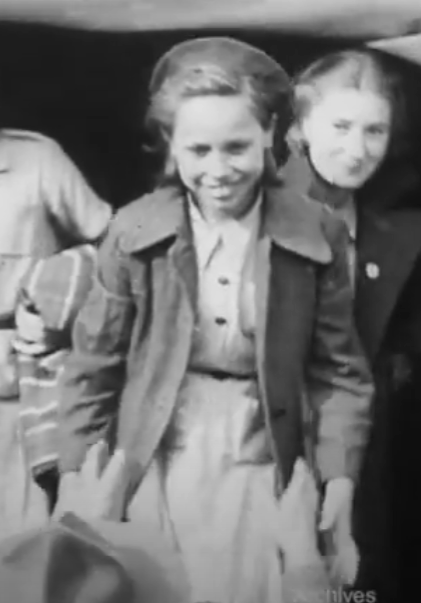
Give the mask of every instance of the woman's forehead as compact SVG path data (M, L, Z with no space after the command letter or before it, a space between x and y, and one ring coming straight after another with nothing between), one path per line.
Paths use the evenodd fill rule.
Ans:
M363 90L350 87L339 87L326 90L323 94L319 95L314 105L313 110L319 114L323 114L327 117L335 117L338 115L360 116L381 121L389 121L391 116L391 104L388 99L376 92L368 90Z
M232 95L228 96L206 95L185 99L181 102L175 115L175 126L176 130L190 133L201 132L210 132L218 130L240 131L248 129L254 129L259 123L252 110L250 101L246 95Z

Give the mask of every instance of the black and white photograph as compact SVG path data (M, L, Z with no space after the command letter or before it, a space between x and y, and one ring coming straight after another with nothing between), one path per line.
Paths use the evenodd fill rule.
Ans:
M418 573L421 569L421 198L421 0L0 0L0 603L404 603L418 600Z

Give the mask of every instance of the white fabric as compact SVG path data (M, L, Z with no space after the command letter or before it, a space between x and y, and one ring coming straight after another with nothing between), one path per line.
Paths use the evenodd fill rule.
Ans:
M252 339L255 325L255 308L254 255L260 224L260 199L248 214L240 220L226 220L217 224L208 224L192 201L189 204L193 234L198 264L198 295L199 323L193 348L192 367L197 368L216 368L234 374L254 371L254 344L252 340L248 342L236 335L240 332Z
M94 241L105 232L111 218L111 207L99 198L88 185L77 168L54 141L37 133L15 130L2 130L0 136L0 316L6 316L13 313L20 280L30 264L32 258L46 257L63 249L63 234L68 237L68 242L76 244Z

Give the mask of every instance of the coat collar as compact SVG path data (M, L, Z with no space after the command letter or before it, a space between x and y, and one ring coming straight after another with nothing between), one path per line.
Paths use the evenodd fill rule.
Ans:
M262 208L262 234L269 237L276 245L293 253L321 264L328 264L332 258L332 251L323 230L323 214L326 210L312 200L306 195L296 191L286 183L265 190ZM136 210L131 220L132 228L124 235L121 245L122 250L127 253L135 253L146 249L172 238L185 235L192 232L186 226L189 220L185 195L177 186L159 189L135 202Z

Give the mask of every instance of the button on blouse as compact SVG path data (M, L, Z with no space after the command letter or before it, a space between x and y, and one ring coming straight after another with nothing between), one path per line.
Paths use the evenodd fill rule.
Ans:
M260 221L260 199L244 217L238 220L229 219L216 223L210 223L205 220L197 206L190 200L189 209L198 266L198 321L191 362L194 369L223 370L234 374L255 372L254 336L255 321L254 290L254 256Z

